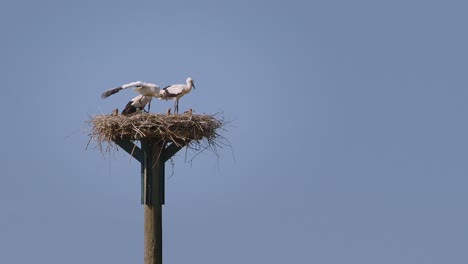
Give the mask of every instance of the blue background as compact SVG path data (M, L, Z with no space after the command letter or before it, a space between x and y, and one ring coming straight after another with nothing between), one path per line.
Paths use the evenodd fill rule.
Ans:
M232 121L224 134L233 147L218 149L219 157L207 151L188 163L183 150L174 160L174 172L168 164L166 184L166 204L163 209L164 239L164 263L401 263L468 263L467 162L468 157L467 92L468 47L466 1L339 1L208 1L6 1L0 2L0 66L2 89L0 208L0 263L143 263L143 209L140 203L139 164L121 150L105 156L92 147L85 150L88 140L86 121L94 114L110 113L113 108L121 109L135 93L127 90L102 101L100 95L104 90L136 80L166 85L183 82L190 75L198 87L180 100L181 111L191 108L197 113L224 113L225 118ZM152 111L161 112L172 106L171 102L153 101Z

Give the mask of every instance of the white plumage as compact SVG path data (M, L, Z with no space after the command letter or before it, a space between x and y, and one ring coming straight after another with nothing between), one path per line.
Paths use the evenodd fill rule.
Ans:
M158 85L150 83L146 83L139 81L135 81L137 82L134 82L122 85L122 86L110 89L104 92L101 96L103 99L108 97L120 91L121 90L126 89L131 87L135 87L133 90L138 93L145 96L149 96L160 97L160 88Z
M186 84L177 84L168 86L164 88L160 91L160 95L159 99L163 99L167 100L172 99L174 100L174 113L177 114L178 112L178 103L180 98L191 91L192 87L195 89L195 85L193 80L190 77L186 79Z
M124 109L123 108L122 114L125 115L131 114L137 112L142 111L146 105L147 104L151 102L152 98L152 96L148 96L142 95L140 94L128 102Z
M148 113L150 109L150 104L152 97L161 98L161 90L159 86L155 84L150 83L146 83L139 81L135 81L137 82L133 82L114 88L110 89L102 93L101 97L104 99L120 91L131 87L135 87L133 90L141 95L142 97L137 96L130 101L131 102L135 101L135 108L140 108L136 106L137 105L143 104L142 110L145 105L149 103L148 108ZM125 109L130 106L128 103ZM135 112L136 111L131 110L127 110Z

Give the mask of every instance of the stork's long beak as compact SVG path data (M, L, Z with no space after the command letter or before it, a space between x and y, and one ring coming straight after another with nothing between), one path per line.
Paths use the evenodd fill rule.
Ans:
M192 85L195 90L195 84L192 80Z

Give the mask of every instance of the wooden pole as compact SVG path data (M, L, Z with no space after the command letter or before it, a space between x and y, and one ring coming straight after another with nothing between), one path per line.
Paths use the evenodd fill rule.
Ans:
M161 143L149 140L144 143L148 145L144 146L146 150L145 160L146 162L145 167L147 178L147 191L149 191L149 202L144 205L144 264L162 264L162 206L160 190L161 190L161 177L165 177L161 173L160 166L164 166L161 153L162 147Z
M164 163L168 160L182 148L190 142L186 141L171 144L165 147L163 143L154 139L140 139L141 144L141 148L138 147L128 139L118 139L114 142L141 163L141 179L142 183L141 192L141 200L144 207L144 264L162 264L162 206L164 203L164 173L165 175Z

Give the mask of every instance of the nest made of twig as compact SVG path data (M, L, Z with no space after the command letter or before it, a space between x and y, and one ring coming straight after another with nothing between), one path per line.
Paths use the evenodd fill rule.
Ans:
M185 114L177 115L139 113L131 116L119 115L96 115L86 122L92 127L91 140L96 140L99 144L105 141L110 143L118 139L128 139L132 140L151 139L161 140L165 142L196 141L203 139L213 140L218 136L217 129L220 129L224 124L224 120L218 115Z
M89 138L88 147L92 141L96 143L95 147L99 149L104 153L109 152L116 147L115 141L119 139L128 139L133 140L152 139L160 142L180 144L181 143L191 150L196 152L196 156L207 149L217 155L217 147L230 146L229 142L225 137L221 135L221 131L225 131L224 126L228 123L224 119L222 113L218 113L213 115L205 114L183 114L177 115L139 113L130 116L120 115L98 115L92 116L86 122L90 128L88 131Z

